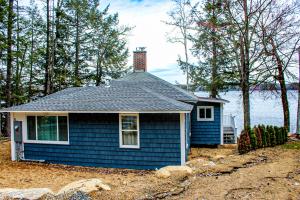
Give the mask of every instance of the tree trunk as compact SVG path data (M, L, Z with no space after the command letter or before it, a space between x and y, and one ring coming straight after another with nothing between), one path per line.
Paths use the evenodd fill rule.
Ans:
M75 55L75 68L74 75L75 81L74 86L78 87L79 86L80 86L79 69L79 53L80 49L78 48L80 48L79 39L80 35L79 37L79 14L77 10L76 15L76 39L75 46L76 50Z
M46 95L50 94L50 60L50 53L51 55L50 48L50 4L50 0L47 0L47 9L46 7L47 11L47 22L46 39L46 58L45 75L44 92L45 97Z
M248 7L247 0L243 0L243 5L245 25L245 32L243 36L240 37L242 37L241 44L241 63L242 67L241 74L241 79L242 83L241 85L242 89L243 101L244 121L244 129L246 129L251 126L250 119L250 100L249 96L250 96L249 92L250 88L249 83L250 68L249 47L249 24L248 11Z
M6 106L8 107L12 106L12 83L12 68L13 68L12 64L13 60L12 49L12 39L13 19L14 15L13 10L13 0L9 0L8 15L7 34L7 61L6 88ZM6 116L6 135L10 136L10 118L8 113Z
M212 35L211 33L212 39L212 51L213 55L211 65L212 72L211 83L211 89L210 87L211 92L210 96L214 98L216 98L218 94L217 83L217 49L216 42L217 44L216 37L216 32L215 27L212 27ZM215 1L213 0L213 6L212 10L213 14L212 15L213 19L216 19L215 12Z
M32 89L33 73L33 61L34 45L34 27L33 23L34 17L32 13L31 20L31 41L30 58L30 69L29 76L28 93L28 102L29 102L33 94Z
M6 87L6 106L9 107L12 105L11 94L12 96L12 86L11 82L12 76L12 68L13 68L12 64L13 60L12 49L12 38L13 20L13 0L9 0L8 16L7 35L7 68Z
M16 2L16 10L17 8L16 14L17 20L16 18L17 24L17 53L18 53L16 57L16 65L15 82L15 92L18 93L19 93L20 89L19 91L19 83L20 85L19 78L20 80L19 73L20 64L19 61L19 53L20 49L19 46L20 48L19 41L19 34L20 30L19 21L19 9L18 0Z
M283 65L282 61L280 58L276 49L276 46L273 39L271 37L270 42L272 46L272 54L277 64L278 76L275 78L279 81L281 92L281 98L283 111L284 117L284 127L289 131L290 120L289 113L289 107L287 95L287 90L285 80Z
M100 57L100 52L98 52L97 59L97 64L96 79L96 86L98 86L102 83L102 79L103 73L101 60L102 60ZM98 51L100 51L99 49Z
M300 135L300 46L298 49L299 65L299 72L298 77L299 75L298 80L299 78L298 89L298 104L297 119L297 129L296 133Z

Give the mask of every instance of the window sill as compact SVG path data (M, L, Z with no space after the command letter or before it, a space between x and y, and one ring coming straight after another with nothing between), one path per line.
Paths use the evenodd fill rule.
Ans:
M126 149L140 149L140 147L138 146L126 145L123 145L119 146L119 148Z
M27 140L23 142L25 143L40 144L50 144L65 145L69 145L71 144L67 141L39 141L31 140Z
M197 119L197 121L214 121L214 119Z

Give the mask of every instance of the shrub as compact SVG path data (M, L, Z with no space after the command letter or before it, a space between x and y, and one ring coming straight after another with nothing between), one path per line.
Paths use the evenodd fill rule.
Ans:
M249 131L244 131L244 129L241 133L238 143L238 150L240 154L243 154L249 152L251 149L250 138L248 132Z
M262 148L263 147L262 142L262 138L261 131L258 127L254 127L254 130L253 130L256 136L257 144L257 148Z
M266 136L267 138L266 133L265 126L263 125L259 125L258 128L261 134L262 142L262 147L267 147L267 139Z
M251 149L255 150L256 148L257 150L257 139L255 134L253 130L254 129L248 128L248 132L250 137Z
M288 132L286 128L284 127L280 128L282 129L283 139L284 143L288 141Z
M272 126L269 127L270 142L270 146L274 147L276 144L276 137L274 129L274 127Z
M270 147L271 146L270 137L270 126L267 126L265 130L266 138L266 142L267 146L265 147Z
M278 145L282 144L281 137L281 132L277 126L274 126L274 131L276 139L276 144Z

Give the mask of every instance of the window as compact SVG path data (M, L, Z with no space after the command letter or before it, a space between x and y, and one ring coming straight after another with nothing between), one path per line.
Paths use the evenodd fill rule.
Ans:
M29 142L46 143L59 143L64 144L68 143L68 121L67 116L27 116L27 139Z
M119 138L120 142L120 147L123 148L139 148L139 118L138 114L120 114L119 117L119 122L120 134Z
M214 121L214 107L212 106L198 106L197 109L197 120L200 121Z

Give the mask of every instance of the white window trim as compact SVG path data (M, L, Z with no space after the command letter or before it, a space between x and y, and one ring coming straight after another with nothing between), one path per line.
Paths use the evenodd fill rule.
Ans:
M185 122L185 114L181 113L180 116L180 142L181 158L181 165L185 165L186 163L186 138L185 129L186 131Z
M25 116L25 122L24 126L25 130L26 135L25 133L24 143L44 144L56 144L67 145L71 144L68 142L70 141L69 136L69 118L68 114L44 114L40 113L38 114L29 114ZM38 140L30 140L28 139L27 126L27 117L29 116L35 116L36 124L36 139L38 138L37 127L37 116L53 116L57 117L62 116L66 116L67 118L67 127L68 141L56 141ZM58 119L57 121L57 130L58 128ZM57 136L58 138L58 133Z
M197 121L214 121L214 106L197 106ZM200 118L200 111L198 110L203 109L207 109L207 108L211 109L211 118ZM206 116L206 113L205 114Z
M138 113L132 114L134 113L123 114L125 113L120 113L119 116L119 147L122 148L126 148L139 149L140 147L140 128L139 119L139 115ZM137 118L137 130L133 130L133 131L137 131L137 145L123 145L122 128L122 116L136 116Z

